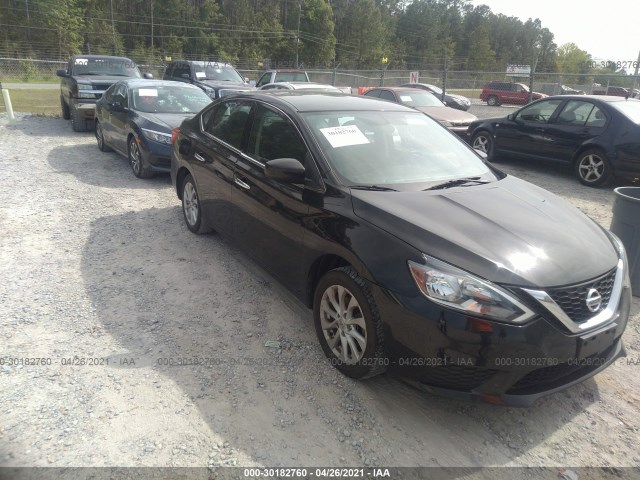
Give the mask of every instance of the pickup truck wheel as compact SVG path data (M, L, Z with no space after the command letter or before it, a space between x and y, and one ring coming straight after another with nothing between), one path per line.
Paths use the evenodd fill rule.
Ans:
M487 104L490 106L499 106L500 103L499 102L497 97L493 95L492 95L487 98Z
M87 121L83 118L82 118L78 109L71 106L70 109L70 114L72 125L73 130L76 132L83 132L87 131Z
M149 178L153 174L151 166L146 163L143 157L137 138L131 135L128 142L128 158L134 175L139 178Z
M602 150L596 149L590 149L581 153L578 157L574 165L574 171L579 181L584 185L592 187L599 187L609 184L613 179L613 171L609 160Z
M64 98L61 94L60 98L62 115L63 119L68 120L72 117L70 117L70 112L69 107L64 100Z

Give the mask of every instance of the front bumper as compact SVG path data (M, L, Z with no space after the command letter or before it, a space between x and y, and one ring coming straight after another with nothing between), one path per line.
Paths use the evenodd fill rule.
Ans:
M627 323L631 301L629 287L623 289L617 309L611 320L585 333L571 333L543 312L533 320L522 326L502 324L472 317L440 307L421 295L416 297L401 297L372 284L372 289L385 327L390 369L411 382L431 392L468 400L480 400L498 404L528 406L540 398L583 381L604 369L625 353L621 338Z
M87 119L94 119L96 114L96 100L86 99L73 99L72 102L73 108L77 110L82 118Z
M151 169L155 172L169 173L171 169L171 163L172 145L166 145L148 139L141 135L142 140L140 143L141 149L141 153L145 162L153 168Z

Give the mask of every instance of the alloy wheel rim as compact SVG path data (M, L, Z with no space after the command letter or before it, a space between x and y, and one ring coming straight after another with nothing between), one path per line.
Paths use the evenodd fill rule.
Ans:
M597 155L592 154L584 157L581 161L579 167L580 176L587 182L594 182L600 179L604 173L604 162L602 158Z
M483 136L479 136L474 140L473 144L473 148L477 150L481 151L485 153L488 153L488 147L489 141L487 137Z
M137 143L133 139L130 143L130 162L134 173L138 174L140 170L140 151Z
M335 356L344 363L352 365L361 360L365 352L367 343L367 330L363 312L356 297L346 288L340 285L332 285L324 291L320 305L320 321L325 340Z
M186 183L183 194L183 208L186 219L190 226L194 226L196 224L198 216L198 208L199 208L197 195L194 186L190 183Z

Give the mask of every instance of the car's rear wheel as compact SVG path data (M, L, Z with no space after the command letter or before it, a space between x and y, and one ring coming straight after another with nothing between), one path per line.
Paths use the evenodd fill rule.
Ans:
M473 136L472 143L472 147L477 150L483 152L487 155L487 160L493 160L494 154L494 142L492 137L490 133L483 130L478 132Z
M321 278L316 288L314 298L314 317L316 332L324 353L335 367L344 374L352 378L367 378L384 372L388 364L388 360L385 354L382 321L369 286L352 267L342 267L330 271Z
M499 101L497 97L493 95L492 95L487 98L487 104L490 106L497 106L499 105Z
M60 98L62 115L63 119L68 120L72 117L70 115L70 111L69 107L64 100L64 98L61 94Z
M128 158L134 175L139 178L148 178L152 176L152 170L150 166L146 164L139 145L138 140L135 136L130 136L128 144Z
M578 179L582 184L593 187L599 187L610 183L613 179L613 173L610 161L604 152L598 149L590 149L581 153L576 160L574 167L574 171Z
M187 226L190 231L197 234L207 233L210 229L206 228L203 223L201 206L197 189L195 182L192 176L189 173L184 179L182 185L182 196L181 194L184 219Z
M97 121L96 120L95 133L97 143L99 150L103 152L108 152L113 150L107 145L106 144L104 138L104 134L101 123Z

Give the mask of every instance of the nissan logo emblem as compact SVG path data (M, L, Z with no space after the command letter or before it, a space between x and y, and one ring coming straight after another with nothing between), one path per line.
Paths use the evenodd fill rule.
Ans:
M590 311L595 313L601 308L602 298L597 289L591 288L587 294L586 301L586 305L589 310Z

